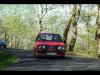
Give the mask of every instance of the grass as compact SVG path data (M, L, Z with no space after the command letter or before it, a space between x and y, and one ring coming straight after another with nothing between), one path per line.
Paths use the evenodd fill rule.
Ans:
M75 50L72 52L66 51L66 55L74 56L81 57L92 58L96 58L96 51L94 50L85 50L87 51L81 50Z
M0 52L0 70L15 62L15 60L18 59L14 56L1 51Z

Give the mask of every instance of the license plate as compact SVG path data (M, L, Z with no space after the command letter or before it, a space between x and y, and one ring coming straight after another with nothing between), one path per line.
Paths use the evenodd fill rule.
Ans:
M48 52L47 55L58 55L56 53L52 53Z

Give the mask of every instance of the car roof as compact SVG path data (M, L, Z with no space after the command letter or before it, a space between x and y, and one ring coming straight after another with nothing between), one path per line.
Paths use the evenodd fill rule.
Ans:
M39 34L59 34L57 33L52 32L50 31L46 31L44 30L38 33Z
M41 34L58 34L56 33L49 33L45 32L47 33L42 32L44 33L38 33ZM59 33L58 35L60 35Z

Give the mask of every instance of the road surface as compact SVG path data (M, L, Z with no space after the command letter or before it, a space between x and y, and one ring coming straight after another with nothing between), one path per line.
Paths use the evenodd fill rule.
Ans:
M23 50L9 49L0 49L7 52L11 54L13 54L19 58L19 60L17 60L17 62L11 65L10 65L3 70L8 71L100 71L100 60L98 59L99 60L92 58L86 58L76 57L72 57L66 56L66 58L64 59L54 59L56 58L52 59L53 58L45 59L35 59L33 56L33 51L31 50L27 51Z

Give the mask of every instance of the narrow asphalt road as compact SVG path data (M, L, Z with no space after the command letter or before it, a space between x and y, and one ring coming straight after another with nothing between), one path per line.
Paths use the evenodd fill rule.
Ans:
M35 59L33 55L33 51L31 50L27 51L23 50L11 49L0 49L1 50L2 50L11 54L13 54L19 58L20 59L16 61L19 61L15 63L11 65L10 65L3 70L8 71L100 71L100 60L95 59L91 58L86 58L76 57L72 57L66 56L66 58L64 59L51 59L53 58L45 59Z

